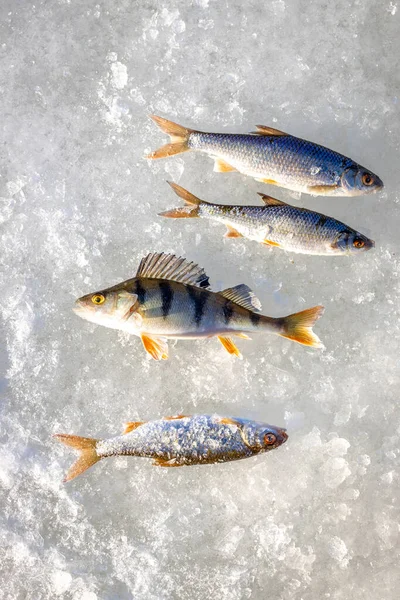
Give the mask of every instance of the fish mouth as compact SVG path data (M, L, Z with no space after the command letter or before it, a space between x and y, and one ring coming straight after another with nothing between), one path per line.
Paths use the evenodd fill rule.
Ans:
M283 428L279 430L278 434L278 438L281 444L285 443L289 437L286 431L287 430Z
M75 302L73 307L72 308L73 312L74 312L79 315L80 315L85 312L86 313L88 309L87 305L81 300L83 299L77 299Z

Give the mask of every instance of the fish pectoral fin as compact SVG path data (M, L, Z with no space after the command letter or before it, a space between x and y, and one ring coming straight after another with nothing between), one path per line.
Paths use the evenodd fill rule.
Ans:
M153 461L152 465L154 466L165 467L179 467L183 466L183 464L178 462L175 458L168 460L161 458L157 458Z
M307 189L308 192L313 195L329 195L336 191L339 187L336 183L335 185L329 185L323 186L325 185L308 186Z
M151 355L155 360L164 360L168 359L168 344L166 338L162 337L156 337L150 336L146 334L142 334L141 339L144 347L147 353Z
M224 159L220 158L215 158L214 161L214 172L228 172L237 171L237 169L229 164Z
M251 132L254 133L258 135L271 136L286 136L290 135L282 131L268 126L260 125L256 125L257 132Z
M164 417L163 416L163 420L178 420L190 417L187 415L181 415L181 414L179 415Z
M236 356L241 359L242 359L242 355L239 350L230 337L218 336L218 338L221 343L227 351L228 353Z
M256 178L256 180L261 182L264 183L272 185L280 186L282 184L280 184L276 181L272 179L270 179L264 178L266 179L260 178Z
M123 435L127 434L144 424L146 422L127 422L123 424L124 429L122 433L122 435Z
M228 225L226 225L227 229L226 233L224 234L224 238L239 238L244 236L236 230L232 227Z
M266 245L278 247L280 247L282 246L278 243L271 240L264 239L262 243Z
M283 206L288 205L286 203L282 201L267 195L260 192L258 192L258 194L261 198L264 203L268 206Z

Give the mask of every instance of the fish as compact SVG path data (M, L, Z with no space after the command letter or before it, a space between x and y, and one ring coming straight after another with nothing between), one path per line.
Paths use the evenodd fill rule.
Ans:
M168 359L168 339L192 339L217 337L228 353L241 358L241 353L231 337L249 339L248 334L260 332L276 334L307 346L322 348L322 343L311 328L322 314L325 307L317 306L284 317L274 318L260 314L261 304L249 287L243 284L217 292L211 291L208 277L198 265L174 254L152 253L142 259L135 277L106 289L88 294L76 300L74 310L77 315L86 320L111 328L121 330L140 337L146 352L156 360Z
M227 229L224 238L238 238L242 237L259 242L267 246L280 248L290 252L314 255L331 255L335 256L352 255L367 251L375 246L374 241L334 218L303 208L290 205L270 196L260 193L264 206L223 205L204 201L198 198L182 187L172 182L168 182L177 195L185 201L185 206L159 213L159 215L168 218L202 218L220 222L226 225Z
M298 138L271 127L258 125L255 131L248 134L207 133L187 128L159 116L150 116L162 131L170 135L171 143L165 145L147 155L147 159L159 159L190 151L198 151L206 154L214 159L214 172L232 172L236 171L262 182L314 195L335 196L357 196L379 191L383 188L383 183L378 176L346 156L310 141Z
M63 481L70 481L104 458L123 455L152 458L154 466L167 467L176 467L219 463L243 459L270 451L285 443L288 438L287 430L260 422L241 418L224 417L215 415L179 415L151 421L126 422L122 435L103 440L66 434L54 434L56 439L79 452L80 456L67 473Z

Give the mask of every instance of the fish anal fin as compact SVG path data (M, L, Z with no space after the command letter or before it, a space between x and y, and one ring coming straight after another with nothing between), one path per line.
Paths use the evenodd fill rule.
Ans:
M215 158L214 161L214 172L230 172L237 171L237 169L229 164L224 159L220 158Z
M188 415L181 415L182 414L178 415L165 417L163 417L163 420L179 420L184 418L188 418Z
M155 458L152 464L153 466L164 467L179 467L183 466L183 464L176 461L176 459L169 459L171 460L160 458Z
M142 422L138 421L140 422L127 422L123 424L124 428L122 435L123 435L127 434L144 424L146 422Z
M278 243L271 240L264 239L262 243L266 245L277 247L281 247L282 246Z
M261 198L264 203L268 206L283 206L287 205L286 203L282 201L267 195L260 192L258 192L258 194Z
M141 260L136 276L137 277L157 279L162 279L179 282L203 288L209 288L209 279L204 270L195 263L189 261L184 258L176 256L172 254L158 253L151 253Z
M256 125L257 132L253 132L258 135L271 136L286 136L290 135L282 131L268 126L260 125Z
M224 235L225 238L238 238L243 237L242 234L232 227L228 225L226 225L227 229L226 233Z
M282 184L280 184L276 181L272 179L264 178L256 178L256 180L266 184L279 186Z
M168 348L167 339L160 337L155 337L144 334L141 334L141 339L144 347L147 353L151 355L155 360L164 360L168 359Z
M229 354L234 355L241 359L242 355L239 350L230 337L220 336L218 336L218 338L221 343L227 351Z
M254 311L261 311L261 304L259 300L255 295L253 291L245 284L241 284L232 288L228 288L220 292L224 297L241 306L249 310Z

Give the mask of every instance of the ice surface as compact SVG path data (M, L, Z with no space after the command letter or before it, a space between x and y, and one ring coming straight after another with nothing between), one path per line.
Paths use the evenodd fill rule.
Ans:
M399 216L399 13L396 2L364 0L328 2L243 0L147 1L115 0L3 0L0 7L1 195L1 345L0 530L1 599L133 600L349 599L398 598L399 582L399 471L400 439ZM170 362L159 364L147 359L138 339L79 320L70 310L75 297L131 277L144 253L161 250L183 254L206 268L215 290L243 282L255 288L267 314L278 315L323 303L327 311L315 328L327 347L322 354L274 337L239 342L245 360L234 362L216 341L180 342L172 346ZM211 159L191 154L148 164L142 156L167 140L148 118L148 113L160 114L181 123L213 131L250 131L259 122L326 144L374 170L386 183L383 193L359 198L316 198L271 188L236 174L213 174ZM226 465L165 470L153 468L146 460L124 458L104 461L67 486L59 483L74 455L50 438L55 431L106 437L119 432L124 421L174 414L210 411L258 418L289 427L289 443L266 456ZM256 191L265 191L342 219L376 240L376 249L356 259L288 255L244 240L223 240L223 227L200 221L165 221L155 215L177 203L165 180L171 178L206 200L257 203Z

